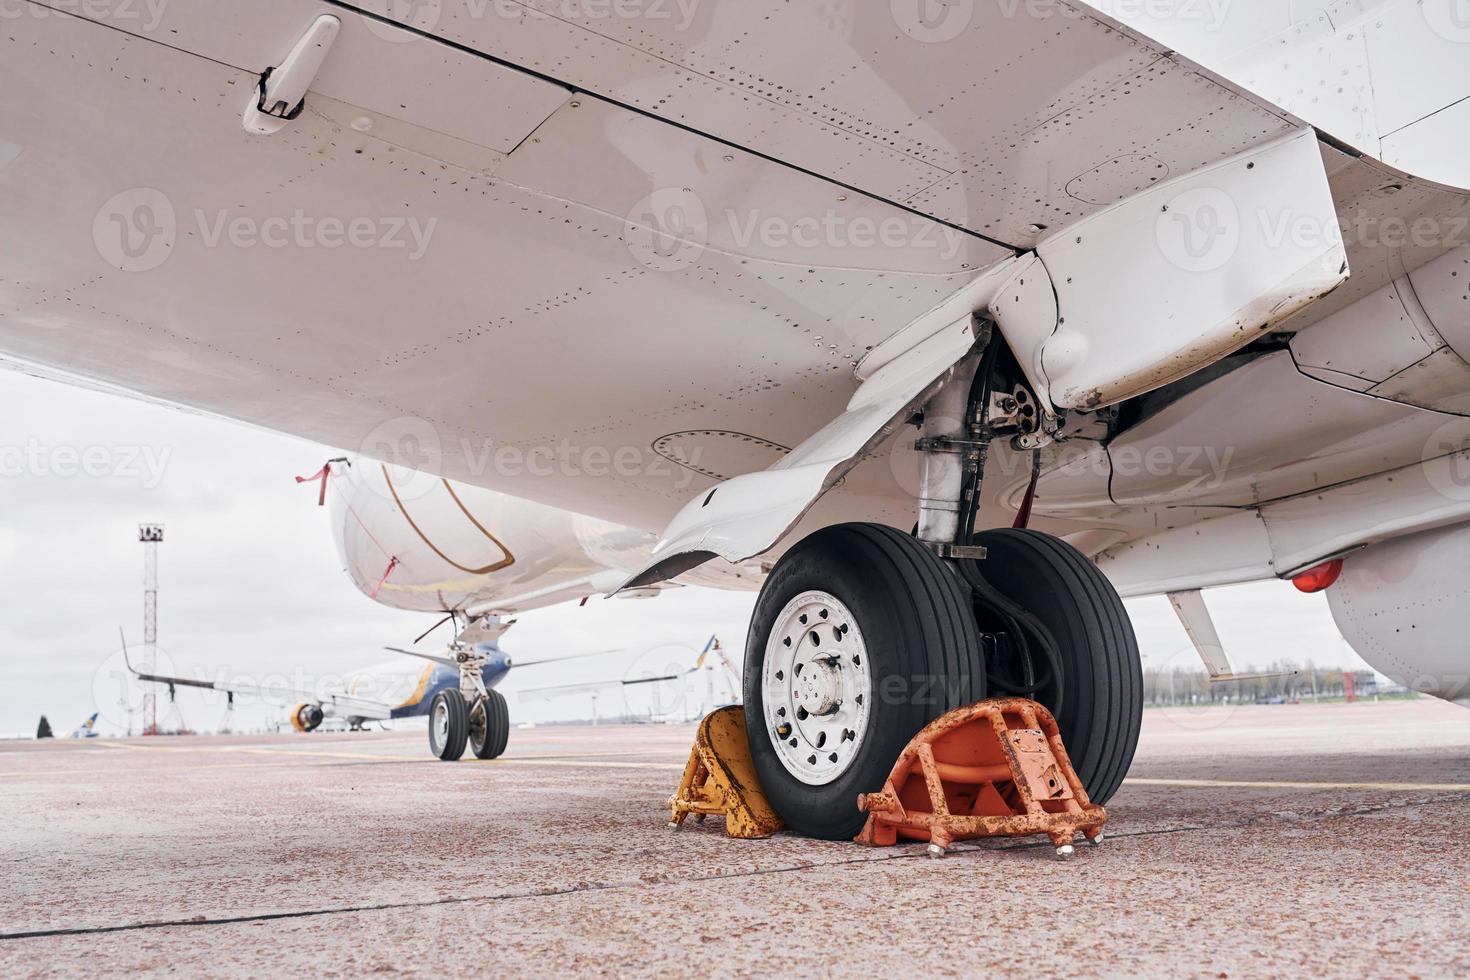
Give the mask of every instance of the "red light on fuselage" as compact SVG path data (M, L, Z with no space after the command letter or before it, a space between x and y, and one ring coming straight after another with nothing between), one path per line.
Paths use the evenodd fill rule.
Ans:
M1343 559L1337 558L1318 565L1299 573L1291 578L1292 584L1301 592L1310 594L1325 590L1337 581L1343 568Z

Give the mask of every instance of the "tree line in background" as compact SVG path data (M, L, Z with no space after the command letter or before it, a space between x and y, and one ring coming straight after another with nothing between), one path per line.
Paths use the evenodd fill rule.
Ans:
M1259 671L1263 676L1211 683L1207 672L1200 668L1144 668L1145 704L1164 705L1223 703L1264 703L1342 699L1348 696L1349 685L1356 697L1409 694L1403 687L1385 684L1372 670L1345 671L1339 668L1319 668L1309 661L1304 665L1289 661L1277 661Z

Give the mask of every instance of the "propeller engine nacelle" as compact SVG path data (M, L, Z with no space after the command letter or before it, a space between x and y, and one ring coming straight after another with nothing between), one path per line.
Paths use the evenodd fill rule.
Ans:
M299 732L309 732L320 726L324 719L324 714L320 705L312 703L302 703L293 708L290 718L293 729Z

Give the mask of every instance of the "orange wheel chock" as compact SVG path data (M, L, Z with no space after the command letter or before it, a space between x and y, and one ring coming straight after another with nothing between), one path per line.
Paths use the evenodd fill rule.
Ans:
M785 826L762 792L750 753L742 706L734 705L718 709L705 717L698 727L695 743L676 794L670 800L671 817L670 828L676 831L691 812L701 823L709 814L723 814L728 837L748 839L770 837Z
M870 815L856 841L875 846L893 845L901 838L930 841L930 856L940 857L954 841L980 837L1047 835L1061 857L1071 857L1074 835L1080 830L1091 843L1100 843L1107 812L1090 801L1070 762L1053 717L1044 706L1025 698L986 700L947 713L923 728L902 751L881 793L860 794L857 807Z

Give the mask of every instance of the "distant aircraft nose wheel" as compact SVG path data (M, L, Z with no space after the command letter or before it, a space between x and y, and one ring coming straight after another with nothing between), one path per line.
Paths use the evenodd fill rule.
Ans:
M798 543L777 562L757 599L747 643L744 688L746 724L752 756L766 796L789 827L807 835L831 839L852 838L861 828L866 816L855 807L858 793L879 791L904 745L924 724L946 711L985 697L984 665L978 632L967 595L957 577L922 543L884 525L853 523L823 528Z
M500 692L490 689L484 698L478 698L469 714L468 740L473 754L480 759L493 759L503 754L507 746L509 726L507 701Z
M979 629L996 640L987 669L992 694L1023 696L1037 700L1053 712L1078 777L1093 801L1103 805L1116 793L1132 761L1139 735L1142 703L1141 661L1130 619L1115 589L1093 562L1066 541L1040 532L1021 529L994 529L974 535L973 542L988 549L985 560L956 562L957 569L972 587Z
M428 730L431 752L442 761L456 761L463 755L467 742L469 727L469 708L460 690L450 688L442 691L435 695L431 705Z

